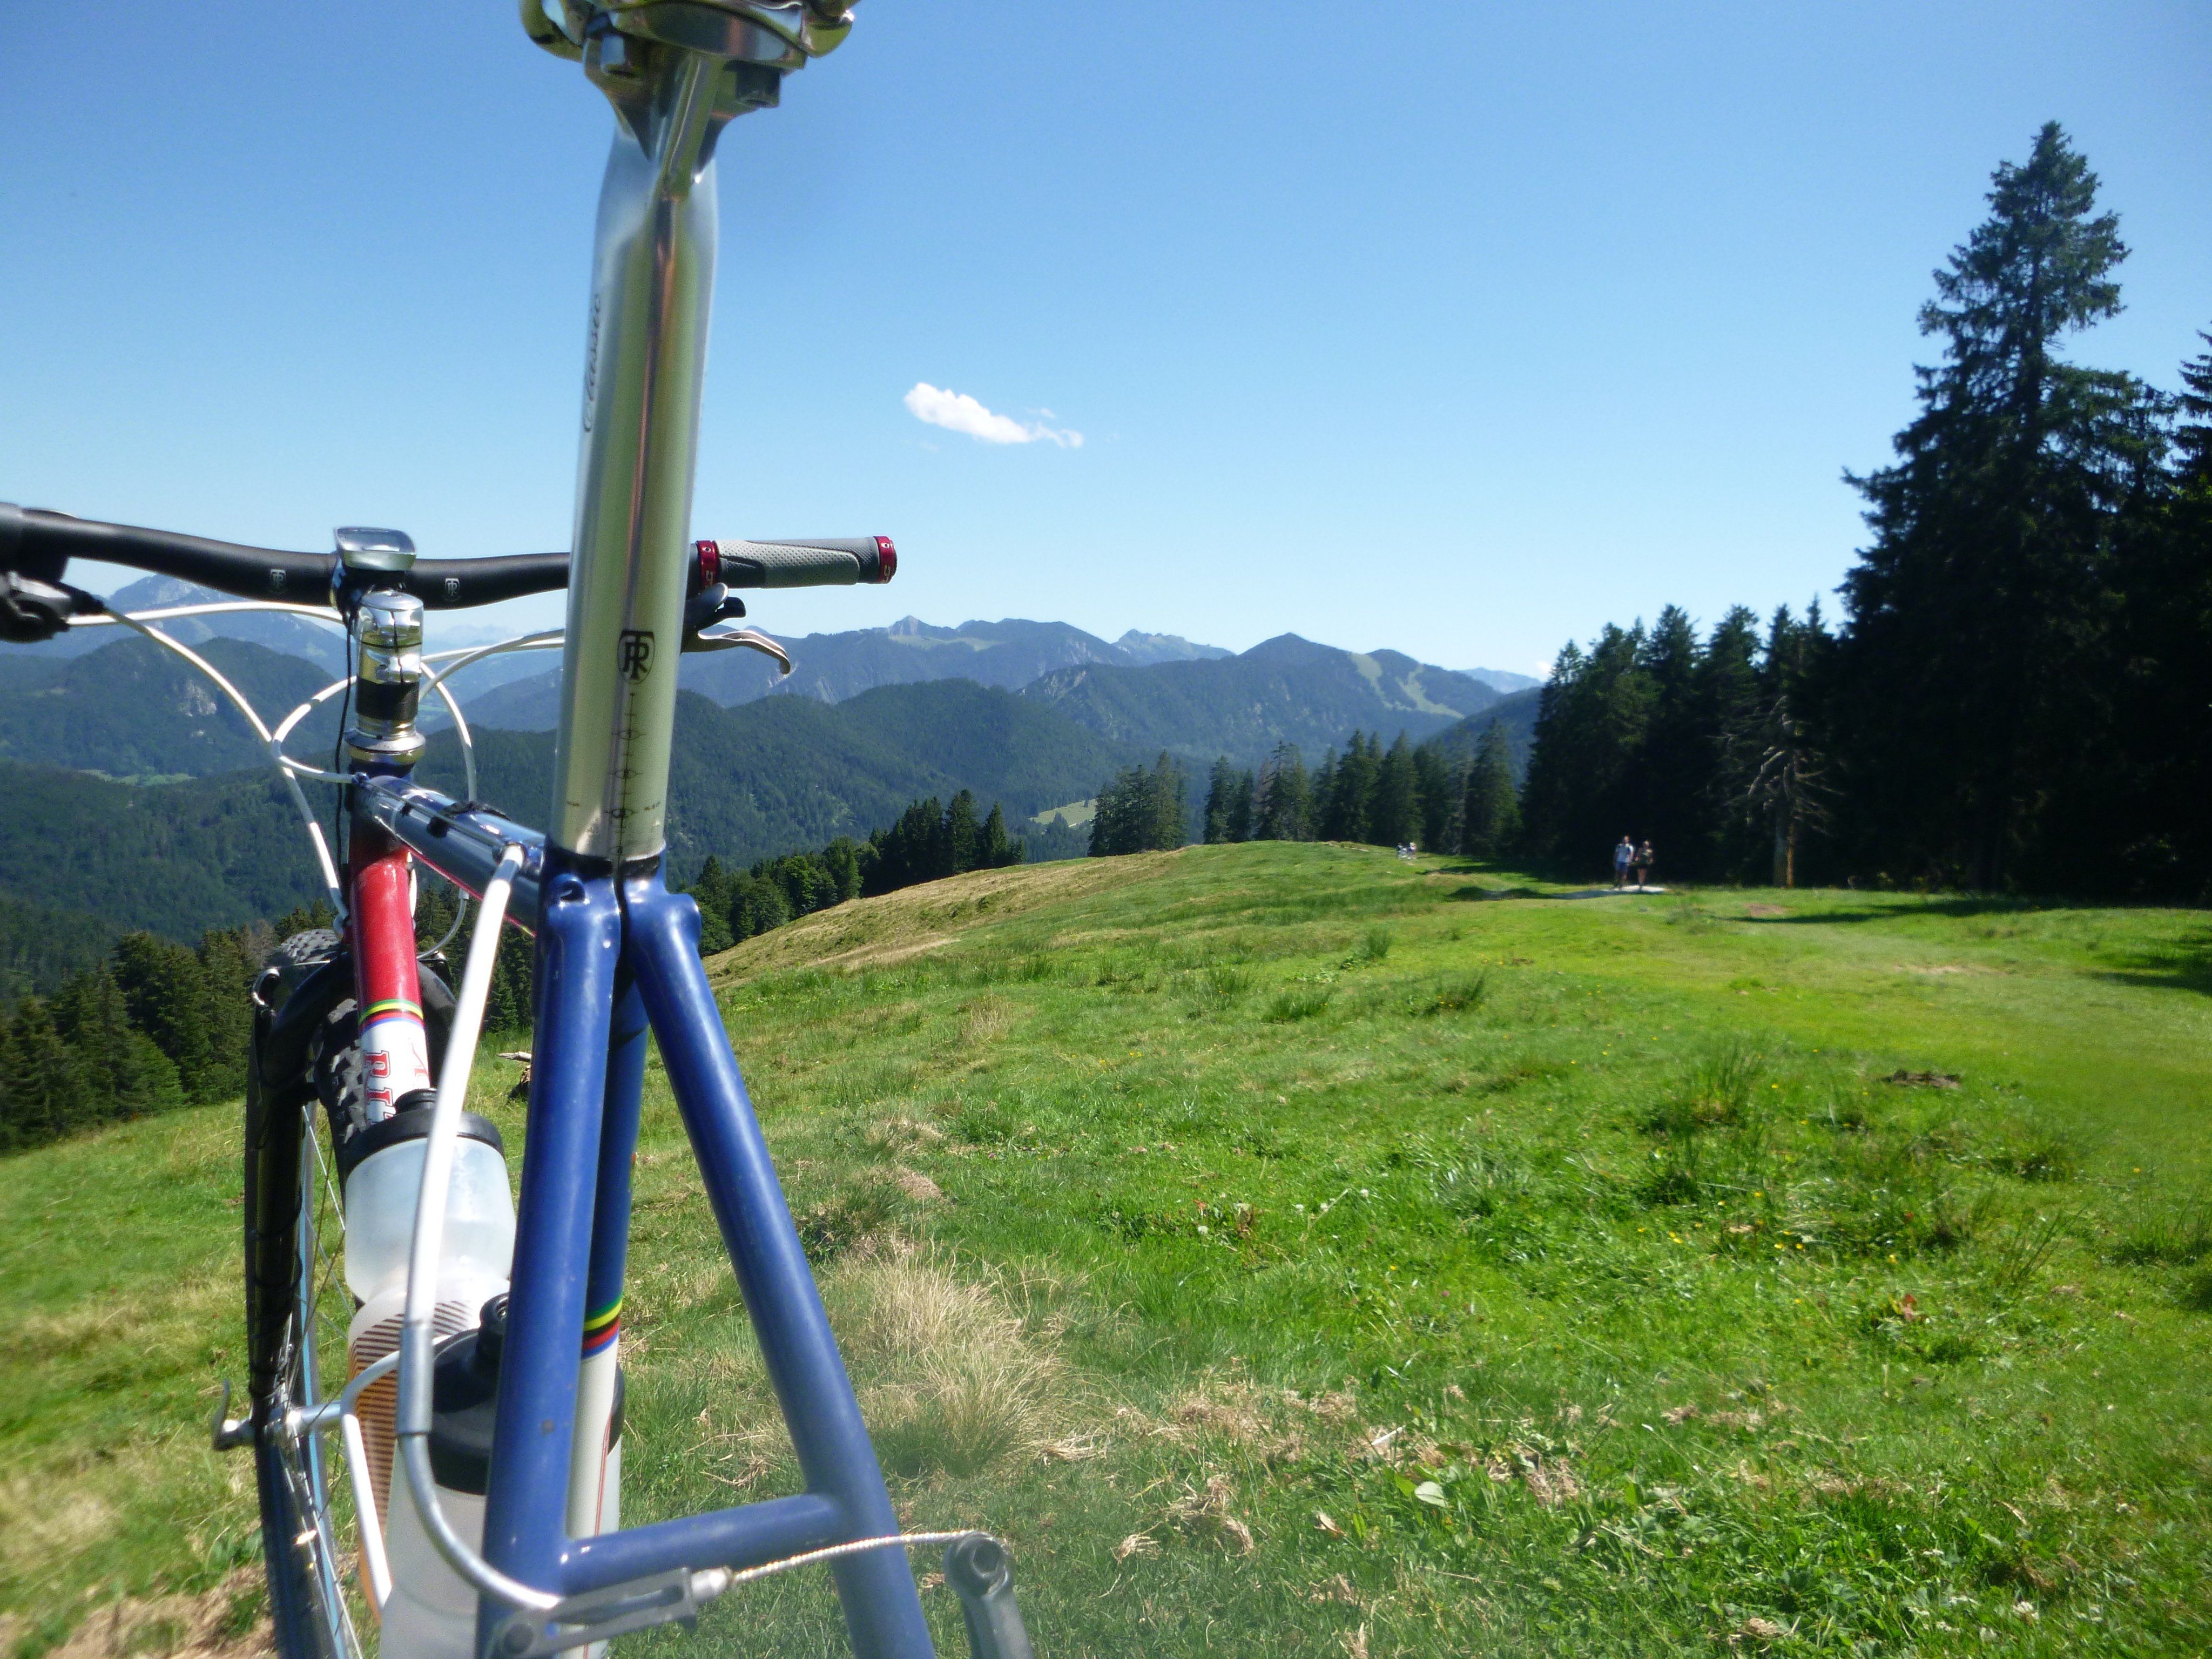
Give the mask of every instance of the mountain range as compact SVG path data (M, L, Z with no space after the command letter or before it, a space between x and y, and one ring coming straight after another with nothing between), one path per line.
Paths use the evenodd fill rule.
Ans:
M811 635L783 642L795 665L787 678L767 657L743 649L689 655L679 667L679 684L727 708L771 696L796 696L835 703L881 686L957 678L1009 690L1019 689L1056 668L1092 664L1133 667L1230 656L1222 647L1194 644L1177 636L1130 632L1111 643L1066 623L1009 618L994 623L971 620L956 628L935 627L911 616L885 628ZM556 723L558 670L537 671L472 702L470 718L513 729L550 729Z
M1080 836L1035 822L1051 809L1087 800L1115 772L1166 751L1183 760L1196 792L1216 755L1255 767L1280 743L1298 744L1310 765L1358 730L1434 740L1457 758L1498 718L1524 751L1537 697L1389 651L1352 653L1286 634L1237 654L1171 635L1129 633L1110 642L1063 623L1010 619L938 628L909 617L890 628L805 636L790 643L799 670L780 684L767 659L743 651L684 658L669 811L671 868L684 877L709 854L738 864L887 824L913 799L970 790L1053 856L1080 851ZM102 628L0 653L0 996L42 982L121 929L145 927L177 938L282 911L319 891L294 809L252 730L185 661L144 639ZM550 789L550 678L539 659L514 655L485 665L486 678L516 677L463 695L477 741L479 796L535 821ZM273 721L337 676L341 635L307 618L249 613L170 623ZM306 759L328 755L341 715L335 698L304 722L288 746ZM434 732L422 776L458 793L463 783L450 730ZM151 578L116 596L131 607L180 604L208 595Z

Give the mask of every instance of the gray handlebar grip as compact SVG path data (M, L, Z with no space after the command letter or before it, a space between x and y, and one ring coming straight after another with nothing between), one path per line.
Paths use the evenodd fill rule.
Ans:
M767 541L702 541L695 544L702 576L707 586L717 581L730 588L784 588L823 585L882 584L891 580L898 564L896 549L887 537Z

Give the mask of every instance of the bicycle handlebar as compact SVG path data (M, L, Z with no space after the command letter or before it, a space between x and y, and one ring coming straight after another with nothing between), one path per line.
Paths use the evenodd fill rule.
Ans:
M823 585L883 584L893 579L898 564L896 549L888 537L767 541L701 541L694 544L699 585L771 589Z
M65 514L0 503L0 571L59 584L71 558L95 560L184 580L239 598L329 603L341 556L257 548L171 532L80 520ZM896 570L896 552L887 537L769 542L696 542L690 586L694 595L710 586L768 588L889 582ZM376 584L412 593L428 609L461 609L566 587L571 555L562 552L419 561L405 570L375 572Z
M171 576L241 598L327 604L340 556L258 548L166 532L76 519L64 514L0 504L0 568L58 583L71 558L94 560ZM566 587L570 558L566 553L422 561L404 571L378 573L380 582L414 594L428 609L458 609Z

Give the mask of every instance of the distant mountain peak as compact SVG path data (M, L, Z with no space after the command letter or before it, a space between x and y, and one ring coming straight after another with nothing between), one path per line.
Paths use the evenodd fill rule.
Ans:
M1540 678L1512 672L1489 668L1475 667L1458 672L1468 677L1489 685L1502 693L1510 694L1535 687L1544 683Z
M1192 642L1182 636L1169 634L1147 634L1131 629L1114 642L1115 647L1139 665L1168 661L1219 659L1234 654L1223 647Z

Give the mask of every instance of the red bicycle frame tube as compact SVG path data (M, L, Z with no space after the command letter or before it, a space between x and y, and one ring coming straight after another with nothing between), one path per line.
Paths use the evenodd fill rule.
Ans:
M363 816L356 815L349 841L349 876L352 895L349 919L368 1119L371 1123L391 1116L410 1094L433 1088L419 981L410 854L406 848Z

